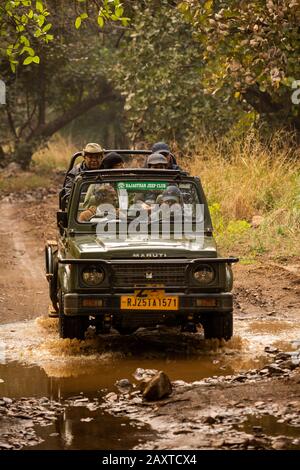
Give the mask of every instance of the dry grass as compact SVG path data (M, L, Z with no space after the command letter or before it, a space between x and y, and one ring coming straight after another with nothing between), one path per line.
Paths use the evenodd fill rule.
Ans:
M47 147L36 152L33 157L30 171L6 172L0 173L0 192L6 193L33 190L40 188L49 188L55 179L56 170L65 170L69 165L71 156L78 150L72 142L63 138L62 136L57 135L49 142Z
M66 169L68 166L72 155L79 150L71 141L70 139L64 139L61 135L57 134L49 142L47 147L35 153L33 157L33 165L39 168L44 169L60 169L58 170Z
M295 200L297 189L296 184L300 185L300 163L291 159L291 150L289 146L283 146L278 138L271 143L272 150L257 139L253 135L249 135L244 141L233 141L230 145L225 141L221 141L217 144L207 140L199 145L199 150L190 165L191 173L200 176L205 187L206 193L211 204L216 202L220 203L223 215L228 218L250 220L255 214L264 214L278 208L288 208Z
M0 192L8 193L15 192L20 192L28 190L33 190L39 188L46 188L50 186L52 182L51 175L43 173L19 172L15 176L3 177L0 174Z
M236 140L229 142L222 140L216 143L206 138L199 142L198 151L188 166L192 174L200 176L209 202L219 244L225 251L235 250L237 255L258 255L266 253L274 257L278 257L299 254L298 248L300 240L300 164L292 153L291 147L287 142L287 136L279 132L268 145L264 145L252 133L243 140ZM261 223L257 228L251 227L251 222L256 215L262 216Z

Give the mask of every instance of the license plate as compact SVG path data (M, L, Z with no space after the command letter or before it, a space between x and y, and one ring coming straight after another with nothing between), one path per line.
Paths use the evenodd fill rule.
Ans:
M177 296L158 296L140 297L133 295L127 296L121 296L121 300L120 305L121 310L178 310L179 300Z

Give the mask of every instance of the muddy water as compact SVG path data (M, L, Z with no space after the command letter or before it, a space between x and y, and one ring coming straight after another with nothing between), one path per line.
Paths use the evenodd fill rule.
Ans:
M201 333L184 337L172 332L157 331L154 335L143 335L137 340L116 335L96 338L92 334L84 341L59 339L57 332L57 321L41 318L34 321L7 324L0 327L0 395L16 399L26 397L46 397L59 402L64 406L64 410L54 424L47 426L36 426L37 435L44 441L32 448L43 449L128 449L154 438L155 432L148 427L128 419L110 415L101 408L102 396L111 391L117 392L115 382L126 377L136 386L133 374L137 368L164 370L172 381L179 380L193 382L208 377L226 375L261 367L270 359L262 352L266 342L258 324L252 325L251 336L242 328L236 330L246 333L244 337L237 335L225 345L215 341L205 341ZM290 337L278 334L279 330L291 331L278 323L278 333L273 338L289 341ZM188 354L189 348L194 354Z
M132 375L138 367L164 370L173 381L178 379L190 382L205 377L222 375L226 373L232 373L235 368L232 356L228 356L229 364L218 354L212 356L206 355L196 358L183 359L149 358L133 358L129 356L110 357L110 361L104 356L105 361L101 362L101 357L95 357L95 361L91 363L90 358L83 355L64 357L57 361L43 363L43 367L23 364L17 361L0 364L0 377L3 381L0 385L0 395L16 399L26 397L34 397L38 398L47 397L64 405L65 409L59 416L55 423L48 426L36 426L36 434L44 441L30 449L129 449L139 444L155 438L155 432L146 426L128 419L110 415L99 408L103 395L110 391L117 391L115 383L122 378L128 378L135 386L136 382Z
M122 378L128 378L134 383L133 373L138 367L164 370L172 380L181 379L188 381L198 380L212 375L219 375L234 371L230 365L224 365L224 361L215 357L206 356L196 359L155 359L123 357L113 358L108 362L101 363L100 357L95 358L95 363L90 363L89 358L79 355L76 359L72 357L65 357L58 362L43 364L43 367L28 365L15 361L0 365L0 377L3 381L0 385L0 395L16 399L26 397L34 397L39 398L46 397L59 402L66 407L54 424L47 426L35 426L37 436L43 439L42 443L30 448L38 449L130 449L138 444L154 438L156 434L150 428L125 418L110 415L97 406L108 391L118 391L114 383Z
M103 411L99 406L103 394L108 391L100 388L106 383L103 377L105 370L98 370L98 374L88 374L84 376L64 378L54 378L46 374L44 370L37 366L25 366L17 362L12 362L6 365L0 364L0 376L3 381L0 385L1 396L14 398L33 397L39 398L48 397L52 400L59 401L65 408L53 424L46 426L37 425L35 429L38 437L43 439L43 442L35 446L30 446L30 449L80 449L84 450L101 449L129 449L140 443L152 438L156 435L148 426L144 426L125 418L114 417ZM110 382L110 388L113 388L114 375Z
M107 343L114 347L112 351L103 350L104 339L90 338L83 342L58 339L54 324L48 321L4 325L0 331L2 344L0 370L0 396L16 399L27 397L43 398L47 397L62 404L65 408L53 425L35 427L38 437L44 441L30 449L129 449L143 442L155 439L155 432L147 426L128 419L110 415L101 408L102 396L111 391L117 392L116 381L126 377L137 387L133 374L137 368L164 370L172 380L196 381L205 377L231 374L238 370L259 366L260 358L254 358L250 361L239 354L242 342L237 338L231 342L231 348L218 348L214 342L208 344L199 336L199 356L175 355L161 347L157 351L156 343L151 347L148 339L146 352L133 353L128 346L126 338L118 338L117 344L121 343L121 347ZM178 340L176 336L169 338L169 342Z
M293 426L283 422L279 422L278 418L272 415L267 414L267 415L258 417L254 415L248 415L246 420L243 424L238 426L238 429L244 431L248 433L252 433L256 430L258 435L264 434L268 436L278 437L281 436L289 438L284 442L284 450L300 450L299 427Z

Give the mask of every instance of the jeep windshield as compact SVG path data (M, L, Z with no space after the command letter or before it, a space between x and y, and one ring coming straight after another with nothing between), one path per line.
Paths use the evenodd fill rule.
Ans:
M177 233L179 229L182 233L184 226L186 232L195 231L195 223L203 224L203 205L199 198L195 185L191 182L182 182L146 180L131 180L123 181L109 181L98 183L90 182L82 183L78 202L77 221L81 224L97 226L97 233L103 232L102 236L112 236L125 230L128 235L128 225L130 225L130 238L151 233L155 233L167 235Z

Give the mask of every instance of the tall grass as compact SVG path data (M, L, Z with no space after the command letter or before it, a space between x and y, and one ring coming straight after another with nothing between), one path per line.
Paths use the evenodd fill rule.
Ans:
M32 163L34 167L45 170L50 169L57 169L62 170L67 168L70 162L71 156L80 149L76 148L72 141L63 137L59 134L56 134L49 142L46 147L36 152L33 157Z
M234 140L229 142L224 139L217 142L206 138L200 140L195 154L189 163L189 169L192 174L200 176L208 199L215 228L217 240L224 251L234 250L238 255L253 256L261 255L265 253L277 258L299 254L300 230L300 162L293 154L286 135L282 133L277 133L268 144L263 144L255 135L250 134L242 140ZM256 225L254 216L260 216L258 228Z
M13 176L7 177L2 177L0 173L0 196L2 195L1 193L14 193L37 189L38 188L46 188L50 187L53 182L50 175L43 173L20 172Z

